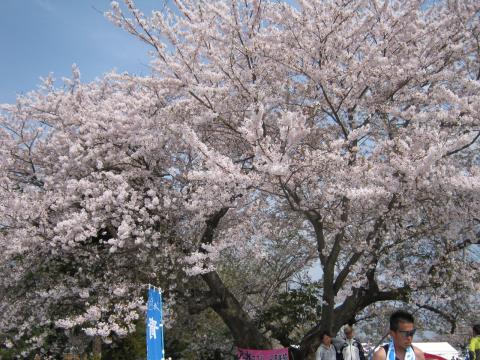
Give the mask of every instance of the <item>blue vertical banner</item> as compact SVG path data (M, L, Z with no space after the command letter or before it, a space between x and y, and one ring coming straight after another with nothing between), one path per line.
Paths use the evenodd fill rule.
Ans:
M151 287L148 290L147 317L146 328L147 360L164 360L164 347L163 330L162 307L161 291L157 288Z

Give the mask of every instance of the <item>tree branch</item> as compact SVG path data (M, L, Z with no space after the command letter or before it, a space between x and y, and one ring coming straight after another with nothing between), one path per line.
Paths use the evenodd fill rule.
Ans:
M480 136L480 131L478 131L478 133L470 143L465 145L464 146L460 148L446 153L443 157L445 157L453 155L459 152L464 150L472 145L477 141Z
M334 290L334 294L337 295L340 289L348 275L352 266L358 261L363 253L361 252L356 252L351 256L349 260L345 266L340 272L335 281L333 286Z
M229 208L227 207L223 207L212 215L205 221L207 226L206 227L202 235L201 240L201 244L211 244L213 240L214 232L218 225L222 217L227 213ZM204 251L203 247L202 249L201 247L200 251Z
M441 310L429 305L421 305L417 303L415 305L419 307L420 308L428 310L438 315L439 315L446 320L451 324L451 329L449 333L454 334L456 327L456 320L454 317L447 313Z

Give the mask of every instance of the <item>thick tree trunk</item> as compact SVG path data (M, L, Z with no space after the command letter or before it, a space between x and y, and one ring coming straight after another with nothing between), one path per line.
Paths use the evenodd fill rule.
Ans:
M323 250L325 243L321 218L316 212L305 214L314 226L316 232L320 260L324 270L323 279L323 302L321 318L318 324L309 331L301 341L299 355L300 359L313 359L316 350L321 343L320 334L325 330L335 335L341 327L355 319L355 315L369 305L378 301L397 300L408 301L409 288L405 287L387 291L380 291L375 279L375 267L367 272L368 285L364 288L353 289L353 293L339 306L335 306L335 298L350 270L351 265L355 264L360 257L360 253L354 254L343 270L335 278L335 266L341 247L341 240L343 236L343 231L337 235L329 256L323 256ZM216 271L201 275L210 290L210 306L222 319L231 331L236 346L240 347L260 349L267 349L271 347L270 341L261 333L252 320L235 297L224 284ZM228 208L222 208L206 220L206 227L201 238L201 244L212 244L214 233L221 219L228 212ZM346 216L346 209L342 218Z
M100 360L102 356L102 341L100 337L101 336L94 336L92 343L92 347L93 359L98 360Z
M235 297L225 286L216 272L205 273L202 277L208 285L212 293L218 300L211 307L222 319L229 328L234 340L235 345L242 348L267 349L271 348L271 343L258 329L249 316L243 309L241 305Z
M300 359L313 359L316 351L321 342L321 335L324 331L328 331L330 334L335 335L343 324L340 324L335 321L336 315L333 306L326 304L322 309L322 313L320 322L305 335L302 340L300 344L300 352L299 350Z
M271 348L271 343L258 329L248 314L243 309L241 305L235 297L224 284L217 272L213 271L202 275L203 280L206 282L210 290L210 294L213 299L210 307L219 315L230 330L236 346L244 348L265 349ZM226 206L210 216L206 221L206 227L202 235L201 240L201 244L212 244L214 233L220 221L229 210Z
M320 337L320 333L321 333L327 329L323 325L321 321L305 335L302 340L300 344L300 350L298 353L298 359L309 359L307 360L313 359L316 351L321 341Z
M319 323L306 334L302 340L300 345L300 359L312 359L315 352L321 341L320 336L321 332L327 330L334 335L339 331L341 327L355 319L355 315L368 306L376 302L394 300L400 300L408 303L408 295L411 290L407 287L400 288L389 291L380 291L373 277L371 273L370 281L368 289L362 288L358 289L354 289L353 294L346 299L340 306L335 307L327 317L328 321L325 321L323 317L324 312L322 310L322 318Z

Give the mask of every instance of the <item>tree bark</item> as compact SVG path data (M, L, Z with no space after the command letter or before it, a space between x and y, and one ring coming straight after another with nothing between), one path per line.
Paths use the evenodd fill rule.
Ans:
M92 341L92 349L93 359L98 360L100 360L102 356L102 341L100 337L101 336L94 336L93 340Z
M312 359L315 352L321 341L320 334L324 331L329 331L333 335L337 333L342 326L352 321L357 313L373 303L381 301L400 300L407 302L410 290L407 286L389 291L380 291L375 281L369 283L368 288L356 288L353 292L342 304L331 311L325 319L323 316L324 312L322 310L322 317L319 323L308 332L301 341L300 348L300 359Z
M247 313L243 309L241 305L232 293L226 288L216 271L201 275L208 285L213 294L218 300L212 305L212 309L219 315L230 330L234 340L235 345L242 348L265 349L271 348L271 343L259 330Z
M207 273L200 275L208 286L213 300L211 307L222 319L229 329L233 337L235 346L243 348L264 349L271 349L271 343L258 329L251 318L243 309L240 303L225 285L216 271ZM206 221L206 227L201 238L201 244L212 244L214 233L220 221L229 209L225 207L210 216Z

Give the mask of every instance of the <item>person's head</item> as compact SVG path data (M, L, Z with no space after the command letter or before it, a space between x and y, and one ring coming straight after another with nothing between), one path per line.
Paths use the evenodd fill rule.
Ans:
M480 335L480 323L473 325L473 332L474 336Z
M332 342L332 338L330 332L326 331L324 331L321 335L321 339L323 345L330 346Z
M345 335L346 339L352 339L354 336L354 331L352 326L348 325L346 325L343 330Z
M405 311L399 310L391 314L390 319L390 334L393 339L395 346L401 348L405 349L411 345L416 330L414 327L414 320L413 316L409 313Z

